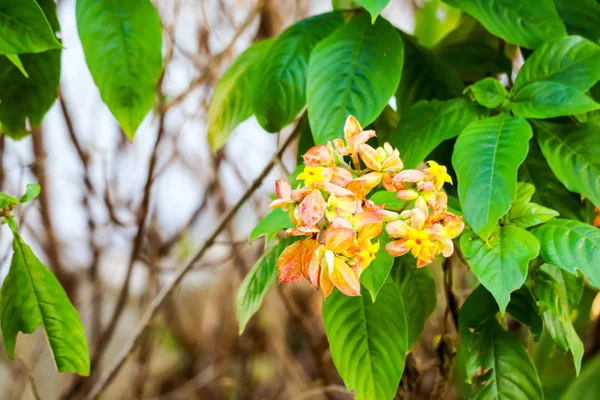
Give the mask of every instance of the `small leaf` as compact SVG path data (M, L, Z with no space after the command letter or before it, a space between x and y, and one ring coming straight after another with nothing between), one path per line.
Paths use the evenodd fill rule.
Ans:
M278 273L276 267L277 261L280 255L286 247L294 242L294 239L287 238L279 242L274 246L265 252L248 273L239 287L236 299L236 313L239 325L239 334L241 335L250 319L259 309L262 304L264 296L268 290L276 281Z
M534 185L530 183L524 182L518 182L517 187L517 193L515 199L512 204L513 206L523 204L529 203L534 195L536 189Z
M554 265L545 263L539 268L548 274L565 290L569 306L569 310L575 309L579 303L582 297L585 284L584 283L583 274L581 273L574 275Z
M26 203L33 200L39 196L41 189L39 185L37 184L28 184L26 188L26 191L19 201L19 203Z
M518 167L525 159L528 149L528 142L532 135L530 126L524 119L511 117L505 114L472 123L459 135L454 150L452 162L458 177L458 192L462 210L467 221L473 229L482 239L486 240L496 225L499 218L508 212L516 193Z
M367 14L360 14L315 46L309 60L307 87L308 111L309 120L315 143L322 144L335 138L342 137L344 124L348 115L354 115L364 127L373 122L386 106L398 86L402 70L403 60L403 44L395 28L386 19L380 18L372 25Z
M3 209L12 205L20 203L18 202L20 201L11 196L4 193L0 192L0 209Z
M592 123L586 123L575 125L561 125L548 123L536 122L533 124L540 147L550 167L558 179L571 191L583 194L591 200L596 206L600 208L600 126Z
M385 248L386 244L391 242L384 228L382 232L377 239L379 242L379 249L370 265L363 271L360 277L360 281L365 288L367 288L371 296L373 302L375 302L377 295L387 279L394 264L394 257L387 252Z
M477 102L485 107L492 109L499 107L506 101L508 100L508 93L498 80L493 78L486 78L466 88L472 92Z
M534 341L538 341L543 331L544 324L535 300L530 291L526 286L522 286L521 288L511 294L511 300L507 307L506 311L519 322L525 326L529 327L531 332L534 337Z
M472 271L478 279L480 283L490 291L496 300L503 314L509 302L511 293L521 287L526 280L528 269L528 262L538 256L540 246L535 237L530 232L518 227L509 225L496 228L487 243L478 237L472 232L467 232L462 235L460 242L462 250Z
M390 144L399 150L405 168L409 169L415 167L421 162L440 144L445 140L455 137L468 126L477 119L477 113L474 105L464 99L457 99L444 102L435 100L431 101L422 101L410 107L402 117L399 124L389 139Z
M597 258L600 253L600 229L581 222L562 219L554 219L533 230L533 234L538 238L541 246L540 255L545 262L556 265L572 274L576 274L576 269L580 269L594 287L600 288L600 271L597 267Z
M315 45L328 36L344 23L342 12L332 12L305 19L293 25L276 38L261 60L259 68L255 69L253 79L256 87L243 95L252 97L252 107L259 123L267 132L277 132L292 122L306 104L306 82L309 57Z
M406 207L406 202L403 200L398 200L396 192L388 192L384 190L380 190L370 195L369 199L378 205L385 205L387 210L395 211L399 211Z
M389 4L390 0L356 0L359 4L365 8L370 14L372 18L372 23L374 23L379 15L388 4Z
M7 54L6 56L11 63L16 67L17 67L24 77L29 78L29 76L23 65L21 60L18 55L19 54Z
M249 236L249 244L251 245L253 240L265 234L265 246L274 239L281 230L285 229L292 228L293 224L290 219L289 215L281 209L275 209L260 220Z
M130 140L132 140L138 127L152 106L156 95L156 85L162 70L162 39L161 24L157 11L149 0L132 0L124 1L102 0L76 0L76 16L78 31L88 67L103 100Z
M216 86L208 111L208 124L207 137L211 150L215 151L224 146L235 127L252 115L252 97L248 95L252 93L254 73L260 60L274 40L270 39L253 44L237 58L221 78Z
M4 282L1 290L0 305L1 325L4 339L4 343L8 356L13 359L18 331L25 333L33 333L39 325L44 327L59 372L71 372L86 376L90 374L90 363L85 332L76 310L70 302L64 290L52 272L41 263L16 232L13 245L14 252L9 273Z
M510 223L522 228L527 228L541 224L559 215L557 211L542 206L535 203L531 203L530 200L534 194L535 188L532 184L518 182L517 197L513 202L507 218Z
M462 14L460 10L449 6L440 0L428 0L418 4L416 8L414 35L418 42L425 47L430 48L434 47L437 43L457 27L460 22Z
M397 284L393 280L387 282L381 289L375 303L370 300L368 290L363 288L362 295L357 297L345 296L336 288L323 304L323 320L334 363L348 390L355 390L357 400L392 399L396 392L404 368L409 338L409 319L403 304L403 295Z
M0 0L0 55L14 55L24 53L38 53L53 49L60 49L61 45L55 36L52 28L40 5L34 0Z
M542 81L528 84L518 91L515 94L510 105L511 110L515 116L527 118L538 118L540 119L586 113L600 108L600 104L595 102L581 91L563 84L550 81Z
M528 1L516 0L498 0L494 1L484 0L444 0L449 4L465 11L482 23L489 32L504 39L509 43L532 49L537 47L545 41L566 35L566 31L551 0Z

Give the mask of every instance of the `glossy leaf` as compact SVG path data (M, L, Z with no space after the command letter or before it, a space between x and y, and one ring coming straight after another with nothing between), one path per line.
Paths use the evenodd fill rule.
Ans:
M289 214L281 209L275 209L260 220L249 236L249 244L251 245L253 240L261 236L265 235L265 244L267 244L275 238L279 232L285 229L291 228L294 226L290 219Z
M492 232L497 223L498 219L508 212L511 202L515 198L517 182L517 170L525 158L528 150L528 142L532 135L530 126L524 119L511 117L505 114L472 123L459 136L455 146L452 162L458 177L458 192L462 210L466 220L473 229L482 239L486 240Z
M584 283L583 274L574 275L554 265L545 263L539 268L548 274L557 282L560 287L565 289L569 310L575 309L580 302L582 297L585 284Z
M529 84L542 81L558 83L584 92L593 86L600 78L600 46L588 40L578 36L568 36L549 41L540 46L527 60L520 70L514 84L513 91L518 94L520 90Z
M497 227L487 241L483 241L472 232L467 232L462 235L460 242L462 250L472 271L484 287L490 291L498 303L500 310L503 314L509 302L511 293L521 287L526 280L528 269L528 262L538 256L540 246L534 235L524 229L509 225L501 227Z
M405 168L414 168L421 162L440 144L445 140L455 137L471 123L477 120L477 113L474 105L464 99L456 99L444 102L435 100L431 101L422 101L410 107L402 117L399 124L389 139L390 144L399 150Z
M61 48L61 44L54 35L54 31L49 22L42 9L35 0L0 0L0 55L6 55L26 53L38 53L53 49L57 49Z
M44 327L52 352L57 367L59 372L71 372L86 376L90 374L90 363L85 332L76 310L70 302L64 290L52 272L41 263L33 253L28 245L24 243L21 237L15 232L15 237L13 243L14 254L12 259L9 273L4 282L1 290L0 305L1 324L5 348L9 357L13 359L18 332L33 333L39 325Z
M2 127L2 132L15 139L21 139L29 133L26 129L28 122L31 127L36 128L40 126L43 118L54 102L57 97L57 92L60 80L61 49L54 49L35 54L19 54L23 68L28 72L29 78L23 75L20 69L4 56L0 56L0 115L0 123ZM42 9L54 32L58 32L60 28L56 12L56 4L51 0L38 0L39 7Z
M462 9L474 17L483 24L488 31L512 44L534 49L545 41L566 35L566 30L555 9L552 0L497 0L493 1L485 0L445 0L448 4Z
M600 126L592 123L586 123L575 125L562 125L547 123L537 122L533 125L541 149L550 167L558 179L571 191L583 194L593 202L596 206L600 208L600 149Z
M274 41L270 39L253 44L236 59L221 78L216 86L208 111L208 123L207 138L211 148L214 152L224 146L235 127L252 115L252 99L251 95L253 88L254 73L260 60Z
M517 193L517 198L513 203L507 216L508 221L513 224L522 228L527 228L541 224L559 215L557 211L528 201L534 196L532 191L528 199L525 201L519 201L518 195ZM533 188L533 184L529 186Z
M374 260L371 263L362 273L360 277L360 282L369 292L374 303L381 288L387 280L394 263L394 257L389 254L385 249L386 244L390 241L385 228L376 240L379 241L379 249Z
M493 78L486 78L472 85L468 88L473 94L474 97L477 102L485 107L493 109L501 106L506 101L508 101L508 93L498 80Z
M104 101L128 137L132 140L138 127L154 103L157 82L162 70L162 41L161 24L157 11L149 0L131 0L127 1L107 0L76 0L76 16L78 31L88 67Z
M404 308L402 291L394 281L388 281L381 289L375 303L372 302L367 290L363 287L362 296L354 297L344 295L336 289L323 303L323 320L334 363L348 390L355 390L357 400L384 399L392 399L396 392L404 367L409 338L409 316Z
M373 24L377 18L384 8L389 4L390 0L356 0L359 4L365 8L371 16Z
M265 295L269 288L276 282L278 274L276 264L280 255L287 246L293 243L294 240L289 238L281 241L265 252L248 273L241 284L238 290L236 300L236 311L239 327L239 334L241 335L250 319L258 310L262 304Z
M255 69L251 78L255 83L255 88L249 93L244 94L252 96L252 106L257 119L261 126L269 132L277 132L293 121L306 104L306 88L308 64L310 55L315 45L343 24L343 17L341 12L331 12L302 20L284 31L281 35L276 38L260 62L260 67Z
M372 25L367 14L361 14L337 30L314 48L309 61L307 87L308 111L309 120L315 143L322 144L332 139L343 136L343 126L348 115L354 115L364 127L373 122L382 111L398 87L403 65L403 43L395 28L386 19L380 18Z
M369 199L376 204L381 205L385 205L387 210L395 211L399 211L405 207L406 203L404 200L399 200L397 197L397 193L393 192L388 192L384 190L380 190L370 195Z
M577 34L596 42L600 39L600 4L595 0L553 0L558 13L565 25L569 34Z
M541 81L528 84L514 94L510 107L511 111L517 116L527 118L537 118L541 119L585 113L595 110L600 109L600 105L587 96L580 90L570 87L560 83L549 81Z
M28 184L26 188L26 191L20 199L19 198L19 203L26 203L31 201L38 197L40 193L41 189L39 185L37 184Z
M29 76L23 65L21 60L17 54L7 54L6 56L11 63L16 67L17 67L22 74L27 78L29 78Z
M600 253L600 229L584 223L576 221L561 219L556 219L550 221L532 231L540 242L541 248L540 255L545 262L556 265L569 272L575 275L576 269L580 269L594 287L600 287L600 270L597 266L597 258Z
M418 4L416 8L414 35L418 42L425 47L430 48L434 47L436 44L457 27L461 19L461 10L451 7L440 0L427 0Z

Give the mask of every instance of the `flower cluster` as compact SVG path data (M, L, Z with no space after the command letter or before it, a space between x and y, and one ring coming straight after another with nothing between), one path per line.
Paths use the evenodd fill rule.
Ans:
M378 239L384 226L390 238L395 239L384 247L392 256L400 256L409 252L416 258L418 268L428 264L440 253L447 257L453 253L452 240L460 234L464 226L461 218L447 211L447 196L442 190L444 183L452 181L445 167L429 160L426 170L404 170L398 150L385 143L382 147L374 148L366 142L375 135L375 131L363 131L354 116L349 116L344 127L344 140L336 139L326 145L319 145L312 148L303 156L305 168L296 178L302 182L294 190L286 180L277 180L276 185L277 199L272 202L270 208L282 208L288 212L294 227L286 231L286 235L303 237L283 251L277 263L280 282L292 282L305 277L327 297L335 287L348 296L360 295L360 274L373 262L380 247ZM406 201L404 210L398 213L391 211L367 198L368 194L380 185L387 191L397 193L398 198Z

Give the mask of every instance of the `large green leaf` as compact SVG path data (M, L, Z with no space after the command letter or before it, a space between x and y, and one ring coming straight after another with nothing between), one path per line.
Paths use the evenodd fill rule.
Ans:
M471 85L468 89L472 92L474 97L477 102L485 107L493 109L498 107L508 100L509 96L507 91L497 79L488 77Z
M276 38L260 62L260 67L254 70L255 74L252 78L255 83L254 90L245 94L252 96L252 106L257 119L261 126L269 132L277 132L293 121L306 104L306 88L308 64L310 55L315 45L330 34L344 22L342 12L331 12L302 20L289 28Z
M600 47L591 41L578 36L568 36L549 41L540 46L527 60L522 67L515 81L513 90L517 93L528 84L542 81L553 82L577 89L584 92L593 86L600 78Z
M461 8L481 22L487 30L510 43L525 47L530 49L534 49L545 41L566 35L566 31L551 0L444 0L450 5Z
M393 399L403 371L409 340L409 316L404 307L402 293L396 281L390 280L381 288L375 303L372 302L367 290L363 287L362 296L354 297L344 295L336 289L323 303L323 320L334 364L349 390L355 390L357 400L385 399Z
M423 2L416 8L414 36L421 45L428 48L432 48L441 40L458 26L460 22L462 14L460 10L449 6L440 0L428 0Z
M292 228L294 225L291 221L289 215L281 209L275 209L261 219L250 234L248 239L251 246L253 240L261 236L265 235L265 244L267 244L275 238L278 233L284 229Z
M261 58L271 46L273 39L268 39L252 45L237 58L221 78L216 86L208 111L208 123L207 138L211 148L214 152L224 146L235 127L252 115L252 91L254 86L255 72Z
M287 238L279 242L274 246L265 252L248 273L239 287L236 299L236 311L239 327L239 334L242 334L248 322L251 318L259 309L262 304L265 295L269 288L275 283L278 274L276 265L279 257L285 248L289 245L293 243L294 239Z
M104 101L128 137L132 140L138 127L152 106L156 95L156 85L162 70L162 42L161 23L157 11L149 0L76 0L76 16L78 31L88 67Z
M573 380L561 397L562 400L587 399L593 399L597 397L600 392L600 379L597 378L600 374L600 354L594 357L589 363L585 365L581 374L578 379Z
M315 143L322 144L332 139L343 136L343 125L349 114L354 115L363 126L372 123L382 111L398 87L403 65L403 43L395 28L386 19L380 18L372 25L368 14L361 14L315 46L309 62L307 87L308 115Z
M386 250L385 247L390 240L385 229L384 229L377 239L380 246L375 258L369 266L362 273L360 277L361 282L371 295L373 303L374 301L375 303L377 295L389 276L394 262L394 257L389 254Z
M527 118L551 118L586 113L600 108L600 105L587 96L581 91L572 87L559 83L550 81L541 81L528 84L516 92L509 107L515 116Z
M389 4L390 0L356 0L356 2L365 8L370 14L372 18L373 24L377 18L384 8Z
M414 168L442 142L456 136L471 123L477 120L477 114L476 107L465 99L456 99L444 102L435 100L431 101L422 101L410 107L402 117L399 124L389 139L390 143L399 150L405 168Z
M582 219L582 205L579 196L567 190L556 177L548 165L536 141L535 140L530 143L530 149L526 159L519 169L519 180L530 182L535 185L535 192L532 197L532 201L538 204L549 207L558 211L562 217L573 219Z
M600 38L600 4L595 0L554 0L555 5L558 13L565 25L569 34L583 36L595 42Z
M516 194L517 178L517 170L525 158L528 150L528 142L532 135L531 127L524 119L511 117L505 114L475 122L468 126L459 136L455 146L452 162L458 176L458 192L462 210L467 221L476 233L483 239L487 239L496 225L499 218L508 212L510 205Z
M462 235L460 242L462 250L472 271L483 286L490 291L496 300L503 314L509 302L511 293L521 287L527 278L528 262L538 255L540 246L535 236L523 229L516 226L509 225L496 228L487 242L479 238L472 232L467 232Z
M35 0L0 0L0 55L5 55L27 53L36 53L43 52L48 50L61 48L61 44L54 35L54 31L51 26L42 9Z
M462 81L456 71L448 64L430 50L421 46L409 35L401 33L404 45L404 67L402 73L402 78L396 94L396 101L398 113L402 116L409 107L420 100L430 100L434 99L447 100L460 95L463 89Z
M551 276L566 293L567 301L570 311L577 307L582 297L585 284L583 278L583 274L574 275L555 265L545 263L539 268Z
M57 49L35 54L21 54L19 57L25 70L29 72L29 78L25 77L17 66L4 56L0 56L0 117L0 131L18 140L28 134L26 129L28 121L30 126L37 127L41 124L44 116L56 99L60 78L61 49ZM56 6L53 0L38 0L38 4L44 12L54 32L58 32L60 28L56 12Z
M545 262L556 265L575 275L577 269L581 270L593 286L600 287L600 270L597 265L597 258L600 253L600 229L584 223L576 221L561 219L556 219L548 222L533 230L533 232L540 242L541 248L540 255Z
M550 167L558 179L571 191L583 194L593 202L596 206L600 207L600 127L593 123L586 123L575 125L562 125L547 123L535 122L533 126L541 149Z
M14 359L14 353L18 332L33 333L39 325L44 327L54 358L57 367L60 372L71 372L86 376L90 374L90 363L85 332L76 310L70 302L64 290L52 272L41 263L33 253L30 248L15 231L15 237L13 243L14 254L12 259L9 273L4 282L1 290L0 305L1 325L5 347L9 357Z

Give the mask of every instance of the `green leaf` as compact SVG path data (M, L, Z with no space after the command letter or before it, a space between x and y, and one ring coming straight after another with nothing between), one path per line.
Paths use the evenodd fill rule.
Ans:
M276 265L279 257L285 248L294 242L295 240L291 238L287 238L280 241L262 255L246 276L239 287L236 299L236 313L239 325L239 335L243 333L247 324L251 318L259 309L262 304L264 296L268 290L276 281L278 273Z
M322 144L334 138L342 137L344 123L349 114L354 115L364 127L373 122L388 103L398 86L402 70L403 60L403 44L395 28L385 19L379 18L372 26L367 14L361 14L340 28L316 46L311 54L308 69L307 93L309 122L316 144Z
M56 99L60 78L61 49L55 49L36 54L19 54L23 68L29 73L30 77L25 77L19 68L5 56L0 56L0 114L0 125L2 125L2 132L15 139L20 139L28 134L26 128L28 120L30 126L34 128L40 126L44 116ZM38 0L38 4L44 12L54 32L58 32L60 28L56 13L56 6L53 0Z
M494 74L506 72L510 72L512 68L512 64L509 58L498 49L486 43L461 43L450 46L445 45L435 49L435 53L462 75L470 81L476 80L490 74Z
M565 289L569 310L575 309L580 302L582 297L585 284L584 283L583 274L574 275L554 265L545 263L539 268L543 271L550 275L557 282L560 287Z
M439 0L426 0L418 5L416 9L414 36L420 44L427 48L431 48L457 27L461 18L461 10L451 7Z
M595 42L600 38L600 4L595 0L554 0L555 5L558 13L565 25L569 34L575 34L583 36Z
M11 196L4 193L0 192L0 209L3 209L12 205L20 203L18 202L20 201Z
M585 365L581 374L578 379L573 380L561 397L562 400L585 399L593 399L597 397L598 393L600 393L600 379L598 379L600 372L600 355L596 355L589 363Z
M394 264L394 257L389 254L385 249L385 246L391 241L384 229L377 239L379 242L379 249L374 260L371 263L362 273L360 277L360 281L365 288L367 288L374 303L376 301L377 295L386 281Z
M528 142L532 135L530 126L524 119L511 117L505 114L472 123L459 136L456 143L452 160L458 179L458 192L462 210L467 221L473 229L482 239L486 240L496 225L499 218L508 212L516 193L518 167L525 159L528 149Z
M294 226L290 219L289 215L281 209L275 209L260 220L249 236L249 244L251 245L253 240L261 236L265 235L265 246L274 239L280 231L290 228Z
M586 123L575 125L562 125L547 123L535 122L533 126L541 149L550 167L560 182L564 184L568 190L583 194L598 207L600 207L600 126L592 123Z
M16 67L17 67L22 74L27 78L29 78L29 76L23 65L21 60L17 54L7 54L6 56L11 63Z
M545 207L531 202L530 201L535 192L535 188L532 184L519 182L517 189L517 195L511 206L507 218L510 223L523 228L527 228L541 224L559 215L557 211Z
M400 211L406 206L406 202L397 198L397 192L388 192L384 190L380 190L370 195L369 200L373 201L375 204L382 205L386 205L385 209L393 211Z
M421 162L439 145L445 140L455 137L470 124L477 120L477 113L474 105L465 99L456 99L444 102L435 100L431 101L422 101L410 107L402 117L399 124L389 139L390 144L399 150L405 168L414 168Z
M527 118L539 118L541 119L585 113L599 109L600 105L587 96L582 92L574 88L558 83L550 81L541 81L528 84L518 91L515 94L510 105L511 110L515 116Z
M109 0L76 0L76 16L78 31L88 67L104 101L130 140L132 140L138 127L152 106L156 95L156 86L162 70L162 42L161 23L157 11L149 0L131 0L127 1Z
M522 286L521 288L511 294L511 299L506 310L510 315L522 324L530 328L530 330L534 337L534 341L538 341L541 336L543 330L544 324L535 300L530 291L526 286Z
M64 290L52 272L41 263L21 237L15 231L15 237L13 243L14 254L12 259L9 273L4 282L1 291L0 304L1 326L6 350L9 357L13 359L18 332L33 333L40 324L44 328L59 372L71 372L86 376L90 374L90 363L85 332L76 310L70 302Z
M476 393L475 398L482 400L493 399L497 400L504 399L526 399L530 400L543 399L543 390L534 364L518 340L502 328L495 319L489 319L476 330L465 335L471 336L468 340L469 346L467 350L467 375L470 379L479 369L485 371L484 375L478 376ZM466 337L461 336L464 342Z
M593 286L600 288L600 271L597 267L597 258L600 253L600 229L581 222L556 218L533 230L533 234L538 238L541 246L540 255L545 262L555 265L575 275L577 269L581 270Z
M207 138L212 151L216 151L224 146L235 127L252 115L252 99L251 95L254 85L255 71L259 61L273 43L273 39L268 39L252 45L238 57L223 75L216 86L208 111L208 123Z
M538 256L540 246L535 237L529 232L521 228L509 225L496 228L487 242L483 241L472 232L467 232L462 235L460 242L462 250L472 271L478 279L480 283L490 291L498 303L500 310L503 314L509 302L511 293L521 287L526 280L528 269L528 262Z
M477 102L485 107L493 109L501 106L509 98L508 93L504 87L500 83L497 79L488 77L466 88L471 91Z
M309 57L316 44L328 36L344 23L342 12L331 12L302 20L284 31L273 43L261 60L259 69L255 70L255 76L251 76L256 85L251 93L253 110L260 125L269 132L277 132L293 121L306 104L306 86Z
M582 204L578 195L570 192L566 189L556 177L548 165L536 141L535 140L530 143L530 149L526 159L519 169L519 179L534 183L536 190L532 198L535 203L549 207L558 211L562 217L573 219L582 219Z
M412 36L400 32L404 45L405 60L400 84L396 93L397 112L402 116L409 107L420 100L430 100L434 99L447 100L458 96L462 93L463 87L460 77L448 64L430 50L423 47L417 43Z
M28 184L26 188L26 191L21 198L20 197L19 203L26 203L33 200L39 196L41 189L39 185L37 184Z
M568 36L549 41L540 46L527 60L522 67L515 81L513 91L518 94L521 89L532 83L541 81L558 83L584 92L591 88L600 78L600 47L591 41L578 36Z
M372 23L374 23L379 15L388 4L389 4L390 0L356 0L356 2L366 9L371 15Z
M362 296L354 297L344 295L336 289L323 303L323 320L334 363L348 390L355 390L357 400L392 399L396 392L404 367L409 338L409 319L403 304L403 295L399 286L391 279L381 289L375 303L370 300L368 291L363 287Z
M552 0L497 0L493 1L485 0L445 0L448 4L460 8L479 20L488 31L512 44L518 45L533 50L545 41L566 35L566 30L555 9Z
M61 48L61 44L57 39L49 22L38 2L31 0L0 0L0 55L14 55L22 53L38 53L53 49L57 49Z
M534 185L530 183L524 182L517 182L517 193L515 199L512 203L513 206L523 204L529 203L534 195L536 189Z

